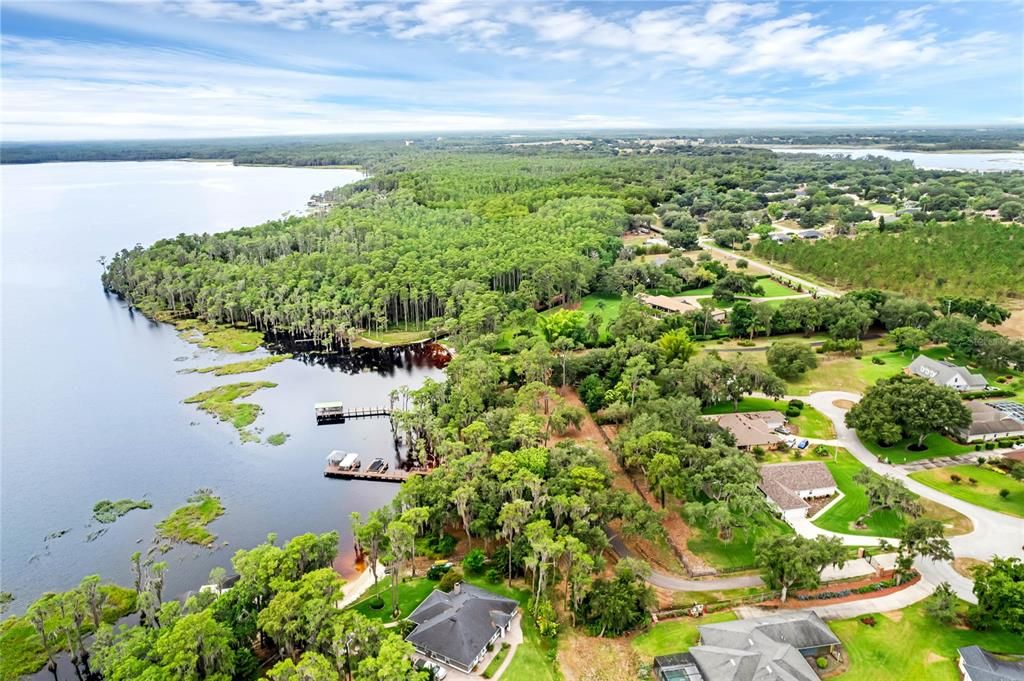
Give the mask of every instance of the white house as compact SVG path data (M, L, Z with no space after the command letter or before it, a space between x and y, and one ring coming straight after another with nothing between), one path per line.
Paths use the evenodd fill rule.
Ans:
M959 391L971 391L984 390L988 388L987 380L982 375L969 372L966 368L947 362L932 359L923 355L918 355L906 369L906 373L921 377L937 385L949 387Z

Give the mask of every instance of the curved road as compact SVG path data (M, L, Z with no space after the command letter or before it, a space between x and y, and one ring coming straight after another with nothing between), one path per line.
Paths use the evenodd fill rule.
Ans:
M994 556L1024 558L1024 520L979 507L946 494L913 480L899 467L883 463L862 444L854 430L846 427L845 416L848 410L833 404L839 400L859 402L860 394L837 391L826 391L799 398L824 414L832 421L836 434L836 439L823 442L844 447L864 465L879 474L892 476L900 481L915 494L958 511L970 519L974 528L972 532L948 539L955 556L989 560ZM915 565L922 577L919 583L908 589L886 596L830 606L817 606L813 609L824 617L833 618L858 616L865 613L902 608L927 597L940 582L948 581L960 598L975 603L972 581L955 572L950 563L919 559ZM656 571L647 580L654 586L673 591L710 591L759 586L763 581L755 575L710 578L694 580ZM796 524L794 529L803 536L838 536L848 545L877 545L881 538L833 533L819 528L807 520ZM630 554L621 539L608 531L609 540L616 553L625 556Z

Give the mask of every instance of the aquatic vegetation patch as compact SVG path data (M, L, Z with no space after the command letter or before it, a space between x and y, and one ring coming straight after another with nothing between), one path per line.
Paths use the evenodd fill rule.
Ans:
M206 526L226 512L220 500L210 489L199 489L189 497L187 504L175 510L156 526L158 540L170 542L181 542L210 547L217 537L209 531Z
M255 359L220 365L184 370L180 373L211 373L216 376L233 375L260 371L275 364L292 358L293 354L283 354L281 355L271 355Z
M256 404L236 401L251 395L260 389L277 387L276 383L265 381L235 383L219 386L184 399L186 404L197 404L200 409L214 415L222 421L230 422L238 431L243 442L259 441L259 437L246 429L255 421L262 409Z
M270 435L267 439L268 443L274 446L280 446L284 444L289 437L288 433L281 432Z
M243 327L208 323L195 319L188 319L174 323L182 339L205 348L210 348L229 353L246 353L257 349L263 340L263 333Z
M152 508L152 503L146 500L141 500L123 499L116 501L112 501L104 499L96 503L93 508L93 519L100 523L107 524L112 523L133 510L140 509L148 509Z

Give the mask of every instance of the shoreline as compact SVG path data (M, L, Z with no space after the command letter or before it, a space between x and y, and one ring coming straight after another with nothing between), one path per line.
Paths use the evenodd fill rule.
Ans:
M13 162L0 160L0 166L27 166L57 164L99 163L146 163L169 162L206 163L213 164L222 163L237 167L336 170L355 170L366 176L370 175L364 166L351 164L323 165L309 165L258 163L236 163L232 158L202 158L180 157L173 158L117 159L44 160L36 161Z

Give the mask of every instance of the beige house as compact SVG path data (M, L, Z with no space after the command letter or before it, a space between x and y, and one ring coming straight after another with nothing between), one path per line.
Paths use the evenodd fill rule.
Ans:
M689 297L672 297L661 295L652 295L642 294L637 297L644 304L660 312L683 314L694 312L703 313L703 309L699 304L700 297L693 296ZM725 310L713 309L711 315L717 321L723 321L726 316Z
M761 480L758 486L770 504L778 510L782 518L788 523L805 518L809 507L807 500L832 496L837 493L837 485L827 466L821 462L806 462L802 463L786 463L765 465L760 468Z
M763 411L761 412L731 413L713 417L717 424L732 433L736 441L736 446L741 449L749 449L756 446L760 446L766 449L778 448L783 441L782 435L776 431L785 427L787 418L779 411Z
M1024 423L1016 418L1007 411L1002 410L990 403L975 401L969 401L964 404L970 409L972 421L969 427L960 430L960 437L967 442L976 442L993 440L1024 435Z

